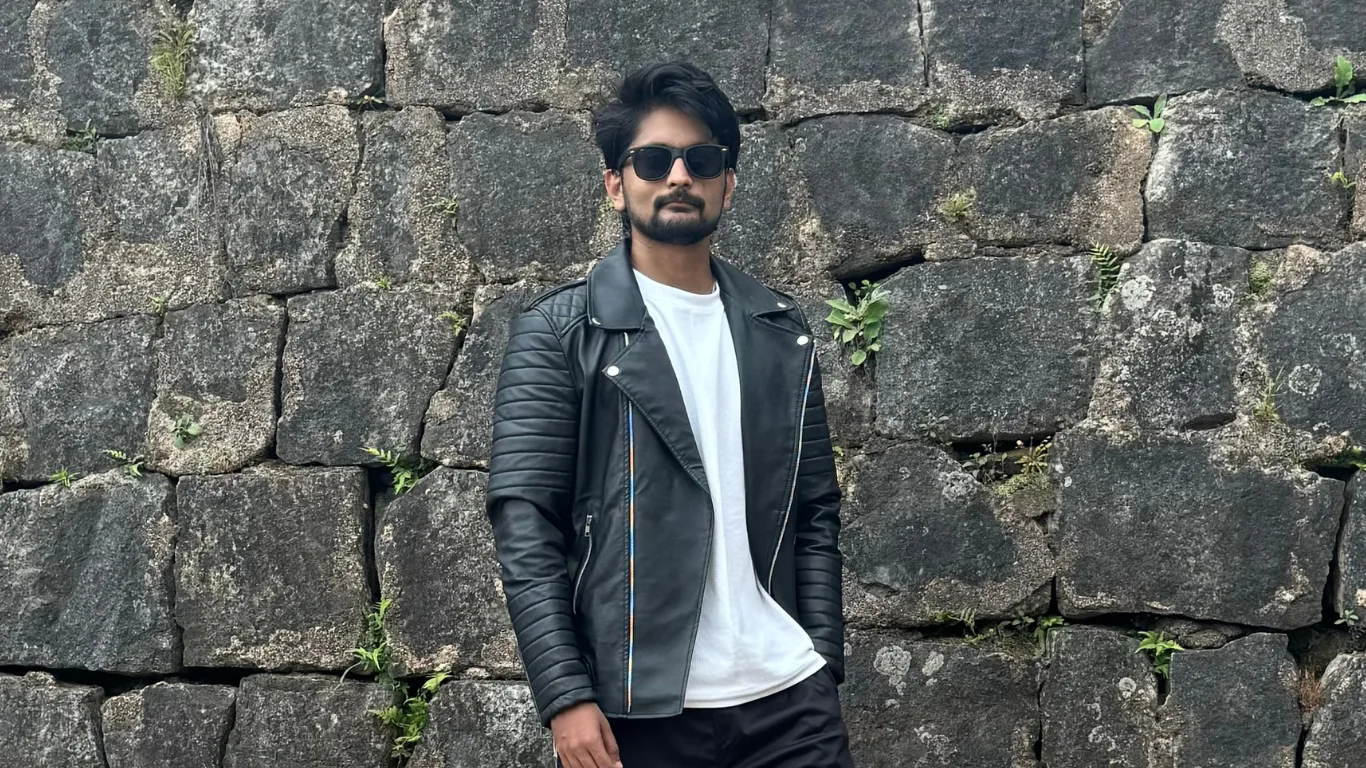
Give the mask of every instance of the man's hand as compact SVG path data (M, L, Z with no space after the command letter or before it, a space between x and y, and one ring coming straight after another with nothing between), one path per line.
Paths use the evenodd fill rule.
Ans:
M607 720L595 702L585 701L568 708L553 717L550 724L556 753L564 768L622 768L616 743Z

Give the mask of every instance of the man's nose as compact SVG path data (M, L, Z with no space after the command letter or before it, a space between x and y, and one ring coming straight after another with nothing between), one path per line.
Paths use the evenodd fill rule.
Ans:
M675 159L670 171L668 178L670 185L691 185L692 178L686 167L684 159L681 157Z

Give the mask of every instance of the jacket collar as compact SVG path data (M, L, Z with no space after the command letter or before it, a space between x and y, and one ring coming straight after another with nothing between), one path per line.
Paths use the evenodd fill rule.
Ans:
M623 239L592 268L587 278L587 311L590 323L595 327L611 330L641 330L645 324L646 308L633 272L628 240ZM729 312L737 311L746 316L795 311L793 303L771 291L756 279L713 255L709 263Z

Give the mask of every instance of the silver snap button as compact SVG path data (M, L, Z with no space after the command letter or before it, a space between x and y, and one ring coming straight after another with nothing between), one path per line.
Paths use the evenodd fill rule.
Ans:
M782 302L778 302L777 305L780 308L785 309L789 306L786 303Z
M613 365L606 368L606 374L609 376L614 377L618 375L620 371L618 367Z
M591 321L594 325L601 325L600 321L597 317L593 317L592 316Z
M798 337L797 341L798 345L806 345L809 341L809 337L804 335L799 337Z

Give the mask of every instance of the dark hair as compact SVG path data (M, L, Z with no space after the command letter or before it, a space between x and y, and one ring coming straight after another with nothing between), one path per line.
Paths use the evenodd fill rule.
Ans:
M735 168L738 160L740 141L739 121L730 101L707 72L685 61L671 61L643 66L628 74L620 84L617 96L594 114L593 127L595 138L603 154L605 167L620 173L622 156L635 139L641 122L648 113L659 107L670 106L699 120L711 131L717 142L728 148L728 168Z

